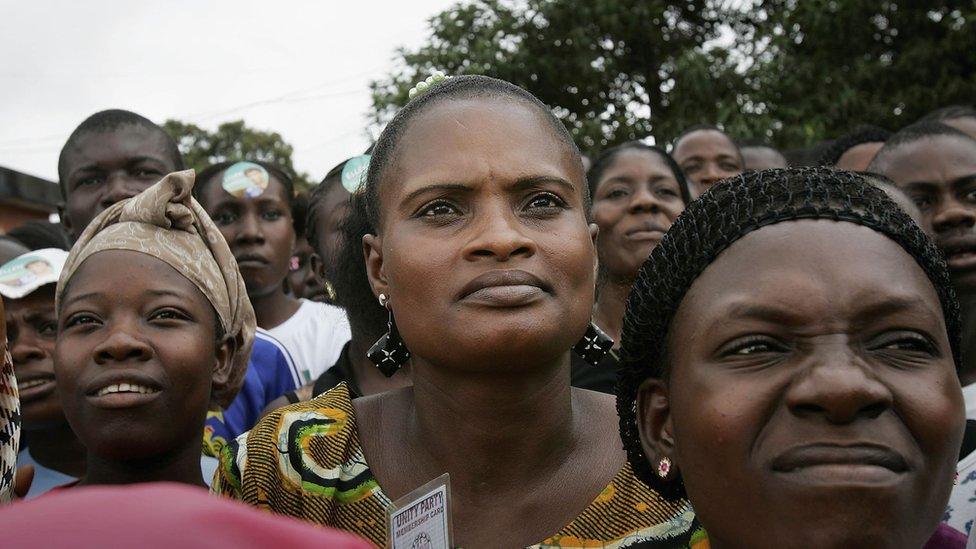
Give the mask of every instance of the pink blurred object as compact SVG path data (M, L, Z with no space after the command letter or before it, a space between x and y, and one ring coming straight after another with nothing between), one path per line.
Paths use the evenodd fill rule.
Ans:
M965 549L967 542L967 536L944 523L940 523L930 539L926 543L922 549Z
M370 543L356 536L263 511L209 493L202 489L171 483L154 483L122 486L85 487L59 491L31 501L17 503L0 508L0 546L5 548L42 547L102 548L135 547L139 549L210 548L323 547L342 549L365 549L373 547Z

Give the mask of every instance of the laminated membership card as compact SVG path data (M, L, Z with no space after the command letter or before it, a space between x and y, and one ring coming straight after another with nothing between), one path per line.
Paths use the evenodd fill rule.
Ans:
M445 473L394 502L387 508L388 528L388 537L387 548L392 549L449 549L453 547L449 504L450 496L449 475Z

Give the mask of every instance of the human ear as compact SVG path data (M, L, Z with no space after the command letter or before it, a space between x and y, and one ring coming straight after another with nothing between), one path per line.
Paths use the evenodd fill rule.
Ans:
M380 294L385 294L389 295L388 284L383 266L382 238L378 235L366 234L363 238L363 248L365 259L367 277L374 294L377 298Z
M667 459L669 464L673 464L663 478L675 476L670 470L677 470L676 453L676 445L674 440L669 398L667 387L665 383L658 379L649 379L644 381L638 389L636 401L637 419L637 426L643 452L650 461L651 468L658 472L658 466L662 460Z
M61 225L63 226L66 232L73 243L78 238L73 229L71 221L69 217L66 213L66 204L62 202L57 205L57 211Z
M309 257L309 269L319 281L324 281L328 279L324 262L318 255L319 254L313 252Z
M216 342L212 375L212 394L223 393L222 389L228 385L231 381L233 367L240 343L237 338L226 336L222 341Z

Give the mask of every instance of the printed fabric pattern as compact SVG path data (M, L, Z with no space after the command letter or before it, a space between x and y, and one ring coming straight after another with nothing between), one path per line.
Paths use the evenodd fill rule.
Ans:
M352 405L347 385L343 383L313 400L284 407L263 418L252 430L226 445L221 452L221 462L212 487L213 491L274 512L337 528L357 534L380 546L386 543L385 509L391 502L381 489L366 462L359 439ZM644 547L707 549L707 543L691 545L698 528L690 504L685 500L669 502L637 479L629 465L625 465L597 498L571 523L552 536L532 547L587 548L591 547L622 548L639 544Z
M976 520L976 450L961 460L957 465L957 478L956 483L953 487L941 521L968 536L972 533L974 520Z
M13 489L19 446L21 421L18 390L12 360L5 341L3 343L3 362L0 368L0 503L5 503L13 500Z

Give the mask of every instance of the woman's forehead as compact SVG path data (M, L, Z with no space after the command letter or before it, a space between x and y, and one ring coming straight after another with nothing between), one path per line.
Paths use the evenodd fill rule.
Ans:
M690 287L679 309L694 309L694 315L727 314L726 308L736 301L794 303L798 310L814 310L813 301L837 311L846 310L852 314L873 302L917 296L927 309L941 315L940 301L934 287L921 267L901 246L881 233L857 224L823 219L788 221L753 231L735 242L712 262Z
M219 205L231 203L243 203L252 202L258 199L279 199L287 202L287 188L274 174L268 173L267 186L264 190L255 187L255 192L248 194L236 192L232 193L223 183L227 169L215 174L205 182L206 187L203 191L204 205L211 208Z
M673 178L674 174L671 167L660 154L653 150L645 149L632 148L621 151L613 158L604 172L600 180L605 179L613 173L639 165L643 169L649 169L655 172L667 175Z
M456 170L460 175L480 165L489 168L495 173L524 173L538 170L540 165L564 173L556 174L570 180L578 176L582 185L582 168L578 152L564 142L538 108L518 99L506 97L475 97L443 100L431 105L410 121L396 148L387 177L406 178L434 170Z
M94 253L84 260L71 277L70 284L66 285L64 299L70 297L69 292L76 294L88 291L110 290L122 281L126 290L140 290L144 293L157 293L174 292L189 297L198 297L207 303L206 298L195 285L174 267L162 259L139 251L127 249L106 249Z

